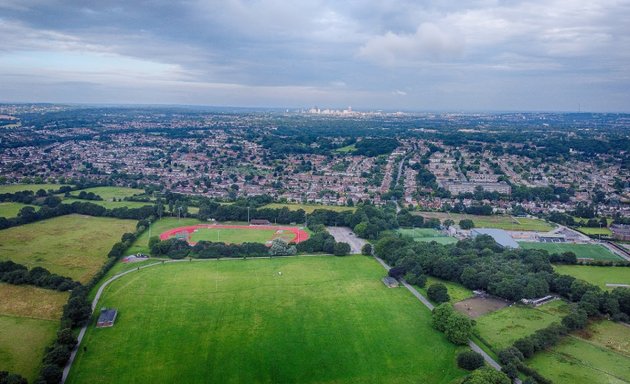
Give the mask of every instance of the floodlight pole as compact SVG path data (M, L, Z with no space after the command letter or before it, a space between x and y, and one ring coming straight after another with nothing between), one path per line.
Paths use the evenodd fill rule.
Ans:
M250 208L248 205L247 210L247 220L249 226L250 223Z

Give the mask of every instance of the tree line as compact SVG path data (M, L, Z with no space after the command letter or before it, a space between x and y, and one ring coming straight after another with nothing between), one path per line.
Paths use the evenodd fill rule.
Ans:
M0 263L0 281L15 285L24 285L26 284L59 291L66 291L74 289L80 284L74 281L70 278L51 273L46 269L42 267L35 267L30 270L24 265L8 260Z

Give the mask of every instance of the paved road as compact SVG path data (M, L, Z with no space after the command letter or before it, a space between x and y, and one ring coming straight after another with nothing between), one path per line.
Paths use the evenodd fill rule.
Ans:
M470 339L468 344L471 348L473 350L481 354L486 362L492 367L497 370L501 370L501 366L490 356L485 352L475 343ZM421 294L412 286L402 279L400 279L403 285L430 310L433 310L434 306ZM387 270L392 269L383 260L375 256L375 259ZM520 378L513 381L517 384L521 384Z
M334 237L337 242L345 242L350 245L352 254L360 254L362 247L368 242L356 236L349 227L334 227L330 226L332 227L327 227L328 232Z

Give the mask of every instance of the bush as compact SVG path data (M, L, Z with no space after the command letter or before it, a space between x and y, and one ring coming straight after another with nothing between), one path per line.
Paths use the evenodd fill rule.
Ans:
M489 367L483 367L474 371L467 377L462 381L462 384L511 384L511 380L505 373L501 372Z
M41 372L40 377L36 383L51 384L57 384L61 382L63 371L58 365L48 364L43 367Z
M454 344L463 345L467 344L470 337L471 337L474 325L473 321L464 315L457 312L453 312L446 322L446 326L444 332L448 340L454 343Z
M367 256L371 256L373 251L373 248L371 244L369 243L367 243L362 247L361 252L362 254Z
M587 326L588 320L588 316L586 312L580 309L578 309L567 315L562 319L562 323L567 329L572 330L577 330L582 329Z
M342 242L337 242L334 247L334 255L339 256L344 256L350 253L351 249L350 245L348 243Z
M468 219L462 219L464 220L460 220L459 223L460 228L466 230L474 228L474 223L472 220Z
M468 370L474 370L484 366L484 360L481 354L473 351L465 351L460 353L457 357L457 363L459 367Z
M28 384L27 380L23 377L18 374L10 373L6 371L0 371L0 384Z
M430 285L427 291L427 296L428 294L429 299L437 303L442 303L450 301L450 296L448 295L448 291L445 285L441 283L436 283L431 285Z
M427 279L426 275L420 274L416 274L412 272L409 272L404 275L404 280L410 284L415 285L421 288L423 288L426 284Z
M432 326L439 331L444 332L446 328L446 325L448 320L454 312L453 306L449 303L444 303L439 305L433 309L432 314Z

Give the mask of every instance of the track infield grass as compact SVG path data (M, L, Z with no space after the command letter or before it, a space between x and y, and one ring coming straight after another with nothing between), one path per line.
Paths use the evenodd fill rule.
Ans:
M457 242L457 239L453 237L447 236L436 230L431 228L401 228L396 231L403 235L412 237L414 241L423 242L429 242L434 241L440 244L452 244Z
M562 243L549 243L527 242L519 242L520 246L525 249L539 249L548 251L550 253L556 253L573 252L579 258L587 258L597 260L605 260L618 261L622 259L603 246L598 244L584 244Z
M216 382L310 382L449 383L466 373L455 366L455 353L459 349L430 327L430 312L406 290L386 288L380 280L386 273L374 260L360 256L336 257L335 256L185 262L160 265L127 275L108 287L98 306L118 308L119 316L113 328L100 329L90 326L84 340L87 351L80 350L67 383L149 382L164 383L177 382L195 383Z
M148 245L150 237L158 236L162 233L170 229L184 226L188 226L200 224L205 224L207 223L194 218L183 218L179 219L175 217L164 217L151 224L151 230L145 230L136 240L127 251L126 254L135 254L140 253L149 254L150 250Z
M233 244L240 244L246 242L265 243L273 238L277 230L259 229L242 229L220 228L198 228L191 236L191 241L196 243L200 241L223 242ZM292 234L288 233L291 239L294 237Z
M544 328L554 322L560 322L563 315L568 313L569 309L568 305L559 299L536 308L520 305L514 305L506 307L494 312L489 313L475 319L477 323L476 329L480 336L496 351L509 347L515 341L523 337L533 334L536 330Z
M555 265L554 269L557 273L569 275L596 285L605 290L611 290L615 287L607 287L606 284L626 284L630 285L630 268L626 267L603 267L595 266L573 265Z
M2 202L0 205L0 217L9 218L17 217L20 210L25 207L29 206L34 208L37 211L41 207L37 206L24 204L20 203L12 202Z
M6 229L0 231L0 260L11 260L31 268L38 266L44 267L52 273L70 277L85 284L101 268L113 244L119 241L123 233L135 231L136 221L110 218L96 217L73 214L49 219Z

